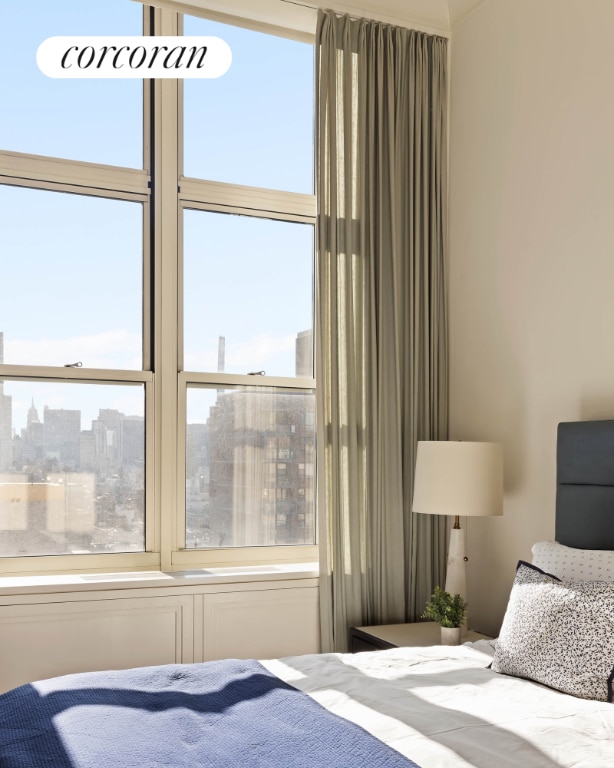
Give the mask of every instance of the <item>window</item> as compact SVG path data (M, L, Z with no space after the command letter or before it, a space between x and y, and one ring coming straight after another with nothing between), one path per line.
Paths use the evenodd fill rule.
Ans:
M186 400L185 525L179 532L173 563L193 563L203 558L203 550L231 549L238 559L240 550L262 548L261 557L272 557L271 548L283 546L304 547L314 556L315 516L313 477L307 494L300 494L296 455L315 466L315 400L313 376L313 282L314 221L313 174L313 46L187 16L184 26L186 34L209 34L223 37L233 48L233 64L225 82L183 82L184 170L180 185L182 257L182 370L179 395ZM288 457L283 478L278 461L280 451ZM284 552L283 558L301 557Z
M289 443L288 422L315 408L313 391L260 386L217 389L190 387L188 391L186 485L186 548L233 547L313 544L315 535L314 507L300 494L298 464L290 460L291 449L277 447ZM315 459L315 434L313 428L305 428L291 436L291 443L314 464ZM280 452L288 456L283 463L276 461Z
M0 531L0 557L102 553L141 552L145 551L144 482L144 394L142 385L107 385L9 380L0 381Z
M189 80L184 81L184 171L186 176L257 187L307 193L313 193L313 46L292 40L188 16L184 20L185 35L211 35L221 37L229 44L233 53L233 63L227 75L215 81Z
M143 203L11 186L0 186L0 252L11 256L2 261L2 281L0 285L0 330L5 334L4 363L61 366L77 361L87 368L110 368L141 369L143 344Z
M0 573L76 569L177 568L260 562L315 560L315 395L313 373L313 45L121 0L60 0L46 11L30 0L0 9L3 34L1 84L8 110L0 126L0 332ZM36 69L35 55L39 42L52 35L179 35L219 35L230 44L234 59L229 73L218 80L49 80Z
M184 216L184 359L186 369L244 373L264 371L267 375L311 377L313 253L313 226L304 224L246 216L186 210Z
M143 148L143 88L140 80L48 79L37 67L35 56L39 44L48 37L70 35L142 35L142 9L138 4L124 0L62 0L42 3L35 0L21 0L15 3L0 3L0 29L3 35L0 50L0 74L3 98L3 118L0 122L0 149L5 150L136 168L142 168Z

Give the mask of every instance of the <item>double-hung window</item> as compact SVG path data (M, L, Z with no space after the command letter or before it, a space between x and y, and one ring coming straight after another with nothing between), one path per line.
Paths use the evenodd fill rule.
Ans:
M305 42L122 0L59 0L48 6L26 0L1 8L0 80L5 108L0 127L0 572L151 568L177 569L226 564L315 560L315 400L313 370L313 46ZM142 35L215 35L229 43L234 58L228 73L214 80L49 79L37 69L36 50L41 41L53 35Z

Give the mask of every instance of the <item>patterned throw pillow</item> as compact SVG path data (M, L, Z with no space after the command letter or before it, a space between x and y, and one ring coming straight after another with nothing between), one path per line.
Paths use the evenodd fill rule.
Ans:
M562 579L577 581L597 580L614 582L614 552L607 550L587 550L568 547L555 541L542 541L534 544L532 548L532 563L539 568Z
M493 671L529 679L580 698L611 702L614 673L614 584L598 581L573 582L560 580L523 561L519 561L515 578L492 663Z

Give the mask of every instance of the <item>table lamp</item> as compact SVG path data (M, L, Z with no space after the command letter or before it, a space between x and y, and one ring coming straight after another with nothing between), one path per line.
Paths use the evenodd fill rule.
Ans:
M466 601L466 559L463 532L460 526L460 516L494 516L503 514L503 472L502 447L499 443L452 441L418 441L412 512L454 516L454 524L450 533L445 588L451 595L460 594Z

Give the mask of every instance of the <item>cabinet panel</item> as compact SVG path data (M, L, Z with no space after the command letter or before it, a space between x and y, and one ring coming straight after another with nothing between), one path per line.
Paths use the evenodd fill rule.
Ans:
M193 661L192 596L161 597L78 601L74 602L4 606L0 607L0 690L4 691L23 683L69 673Z
M227 658L271 658L320 652L318 587L313 587L224 592L203 595L203 659L208 660Z

